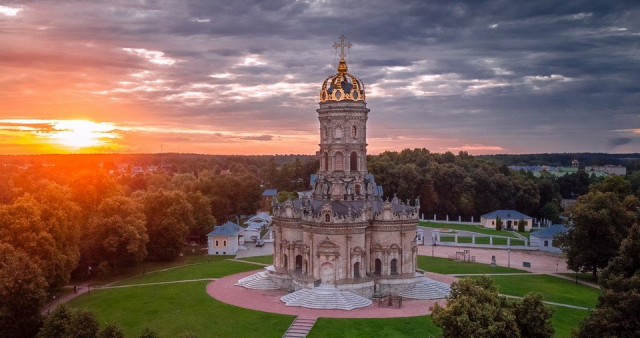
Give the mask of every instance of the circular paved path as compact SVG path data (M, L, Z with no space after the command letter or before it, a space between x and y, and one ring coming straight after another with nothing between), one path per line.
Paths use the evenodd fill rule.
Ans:
M240 307L266 312L299 316L308 317L349 318L376 318L409 317L425 315L430 313L429 308L437 303L444 306L445 300L412 300L404 299L401 309L378 307L375 303L371 306L350 311L342 310L333 310L311 309L299 307L287 307L279 298L288 293L283 290L253 290L233 285L240 279L262 270L254 270L224 277L209 283L206 288L207 293L214 298L222 302ZM452 277L433 274L427 274L431 278L450 283L456 279Z

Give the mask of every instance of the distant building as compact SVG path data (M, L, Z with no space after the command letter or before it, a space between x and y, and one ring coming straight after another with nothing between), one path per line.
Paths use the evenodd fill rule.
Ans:
M208 255L235 255L240 246L244 245L244 228L232 222L228 222L220 226L216 226L207 236L208 244Z
M555 224L543 229L533 232L530 236L530 246L535 247L539 247L540 250L558 253L562 251L554 245L554 238L557 234L566 232L568 230L566 226L559 224Z
M502 230L517 230L518 222L523 219L526 223L525 227L525 231L530 231L533 224L533 218L517 211L513 210L497 210L490 213L485 214L481 216L481 224L486 228L496 229L497 219L498 217L502 222Z
M524 171L533 173L537 177L543 172L547 172L554 176L563 176L567 174L575 173L579 170L577 166L567 167L560 167L548 166L544 165L542 166L509 166L508 168L515 171L523 170Z
M262 194L262 209L265 210L271 210L272 208L273 202L277 197L277 193L278 193L277 189L266 189Z
M601 173L609 175L622 175L620 176L626 175L626 167L618 165L605 165L603 166L585 166L585 172L590 173L588 174L595 173Z

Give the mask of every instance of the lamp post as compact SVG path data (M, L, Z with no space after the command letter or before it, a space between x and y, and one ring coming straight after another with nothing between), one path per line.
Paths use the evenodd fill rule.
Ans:
M91 274L92 267L90 266L88 266L88 293L90 294Z

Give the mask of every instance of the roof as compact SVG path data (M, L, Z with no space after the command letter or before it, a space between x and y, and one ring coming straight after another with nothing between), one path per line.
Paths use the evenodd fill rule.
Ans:
M555 224L545 228L543 228L532 233L531 234L530 236L534 236L540 238L551 238L555 236L556 234L561 233L568 231L567 227L561 224Z
M273 196L277 194L277 189L269 189L265 190L262 194L262 196Z
M232 222L226 222L226 223L220 226L216 226L213 231L212 231L206 236L234 236L239 234L245 229Z
M502 219L529 219L533 218L517 211L513 210L497 210L483 215L482 214L481 218L492 219L499 217Z

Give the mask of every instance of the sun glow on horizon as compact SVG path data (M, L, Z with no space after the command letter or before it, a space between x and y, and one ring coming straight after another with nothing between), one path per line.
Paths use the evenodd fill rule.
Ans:
M104 146L108 144L110 140L118 138L118 134L114 133L115 127L112 123L102 122L97 123L89 120L61 120L53 123L55 131L46 136L60 145L76 149L94 147Z

